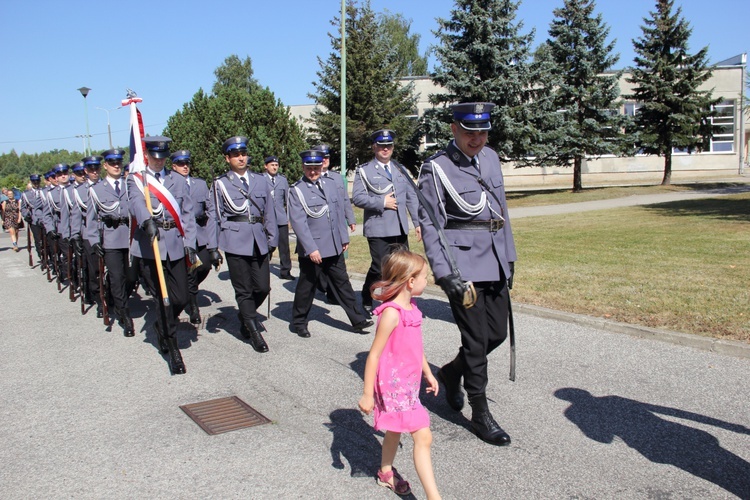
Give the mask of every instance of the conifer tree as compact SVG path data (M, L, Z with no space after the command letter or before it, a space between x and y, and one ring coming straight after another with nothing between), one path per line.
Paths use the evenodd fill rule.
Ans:
M438 19L439 28L435 33L441 44L434 49L439 64L431 80L446 91L430 95L430 102L437 107L426 112L422 125L424 132L435 138L440 148L451 138L449 124L451 117L447 105L460 102L494 102L496 106L492 112L492 127L487 143L496 150L501 158L527 164L531 155L539 162L545 155L543 151L546 141L544 134L551 110L549 101L544 95L548 88L536 84L541 78L540 72L543 68L532 60L531 47L536 33L533 29L526 34L522 34L523 22L515 20L520 1L504 0L457 0L450 19Z
M346 8L346 51L347 57L346 80L346 113L347 169L351 170L373 157L369 135L380 128L391 128L397 135L394 157L406 165L411 166L417 162L416 151L418 146L417 123L408 116L416 114L416 99L413 95L412 85L403 85L398 80L401 66L379 28L380 24L371 8L369 0L359 5L353 0L348 0ZM320 69L317 73L318 78L313 84L317 92L309 95L317 105L311 116L313 126L311 130L316 139L331 146L331 165L340 165L340 128L341 88L340 84L341 58L340 19L335 18L330 22L336 29L329 36L333 50L325 62L318 57Z
M673 13L673 0L657 0L655 11L650 12L650 18L644 18L643 36L633 41L636 53L634 70L628 81L634 85L633 93L627 96L640 106L635 114L633 127L636 146L645 153L665 157L662 185L670 185L671 179L673 149L678 148L690 152L702 150L709 145L711 136L711 106L720 101L712 99L712 92L700 90L700 86L709 79L712 73L707 62L708 46L693 55L689 53L688 41L692 31L688 23L682 16L680 7Z
M626 123L625 117L619 113L619 79L623 72L607 73L618 60L620 55L613 55L614 41L607 43L609 29L603 21L601 15L594 15L595 0L565 0L562 8L555 8L547 42L548 54L555 66L556 84L553 100L558 113L554 140L556 163L563 166L573 165L573 192L582 191L582 167L584 159L620 152L623 145L622 130Z

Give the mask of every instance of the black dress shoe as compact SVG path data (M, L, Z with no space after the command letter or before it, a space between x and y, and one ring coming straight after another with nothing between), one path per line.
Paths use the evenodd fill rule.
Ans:
M306 327L299 327L295 330L297 334L297 335L302 338L310 338L311 335L309 331Z
M464 406L464 397L460 385L460 377L457 379L447 373L448 371L444 365L437 373L437 379L445 386L446 398L448 404L454 411L461 411Z
M250 337L250 331L245 324L243 319L240 313L238 313L238 318L240 325L240 332L241 334L244 338L249 339Z
M134 326L132 318L126 318L126 319L122 326L123 326L124 330L124 336L127 337L134 337L135 333L134 330Z
M374 321L366 319L364 320L359 322L353 325L352 328L358 333L366 333L368 332L363 332L363 330L370 327L374 325Z
M490 444L498 446L505 446L511 444L511 439L509 435L503 431L494 419L489 411L474 411L470 424L470 430L478 437L482 440Z
M98 305L97 307L96 314L96 318L101 319L103 318L103 309L101 305Z
M250 330L249 342L253 348L256 352L263 353L268 352L269 348L262 335L259 331L255 330Z
M284 273L279 275L280 279L289 280L294 280L297 278L289 273Z

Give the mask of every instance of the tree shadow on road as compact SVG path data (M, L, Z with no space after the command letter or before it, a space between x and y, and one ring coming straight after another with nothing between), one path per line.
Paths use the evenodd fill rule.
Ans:
M737 222L750 222L750 200L746 199L722 198L705 198L707 199L685 200L655 204L646 206L646 209L656 213L671 216L698 216Z
M617 396L595 397L586 390L575 388L561 388L553 394L558 398L571 403L563 414L589 438L600 443L611 444L618 438L652 462L671 465L717 485L740 498L750 498L750 463L720 446L718 439L708 432L660 417L666 416L694 422L741 434L750 435L750 429L742 425L730 423L684 410L645 403Z

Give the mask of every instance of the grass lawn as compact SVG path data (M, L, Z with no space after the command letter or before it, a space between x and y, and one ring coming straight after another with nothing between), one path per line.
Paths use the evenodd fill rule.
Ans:
M617 321L702 335L750 342L750 193L719 198L673 202L647 206L596 211L549 217L518 218L513 223L518 259L513 294L515 300L554 309L607 318ZM369 252L364 237L353 237L347 264L350 271L365 273L369 264ZM411 241L413 251L423 252L422 245Z

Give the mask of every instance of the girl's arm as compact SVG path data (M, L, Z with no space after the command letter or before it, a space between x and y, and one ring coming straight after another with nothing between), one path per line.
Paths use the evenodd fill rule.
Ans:
M439 385L436 379L432 373L428 363L425 355L423 353L423 358L422 367L423 375L428 385L425 392L433 392L436 397L439 391Z
M386 344L391 334L398 324L400 317L399 312L395 309L391 307L387 307L383 311L380 316L374 340L367 358L364 375L364 385L363 394L359 402L359 407L361 411L367 414L371 413L374 406L374 391L375 381L379 359Z

